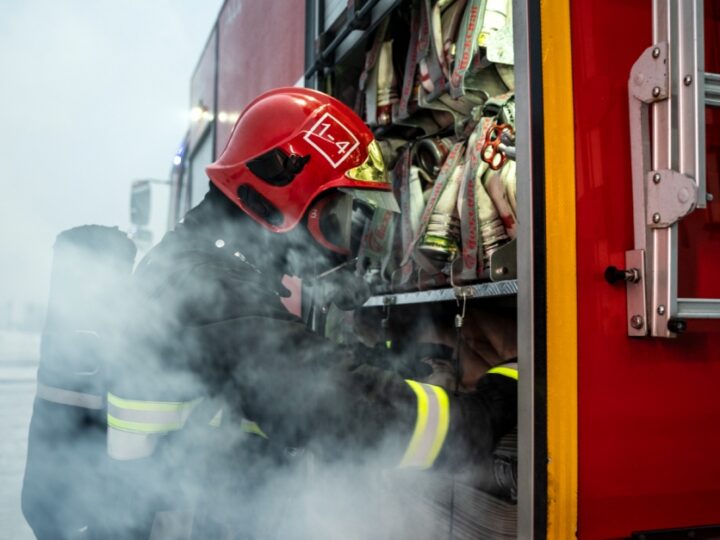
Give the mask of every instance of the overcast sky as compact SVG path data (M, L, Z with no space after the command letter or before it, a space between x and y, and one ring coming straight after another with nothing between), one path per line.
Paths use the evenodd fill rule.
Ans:
M53 240L61 230L88 223L128 227L129 182L135 178L167 178L173 155L189 123L189 79L223 0L3 0L0 9L0 248L0 302L12 299L43 301L47 293Z

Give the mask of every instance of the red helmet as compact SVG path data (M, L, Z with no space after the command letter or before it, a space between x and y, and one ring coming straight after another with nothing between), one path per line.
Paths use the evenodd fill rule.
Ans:
M372 205L397 210L397 204L387 177L380 150L370 130L351 109L333 97L311 89L292 87L275 89L260 95L244 109L221 156L206 169L210 179L222 192L256 221L273 232L286 232L294 228L320 194L332 189L340 190L367 201ZM315 238L324 246L317 223L309 223L308 227ZM325 202L310 212L316 220L323 208L339 206Z

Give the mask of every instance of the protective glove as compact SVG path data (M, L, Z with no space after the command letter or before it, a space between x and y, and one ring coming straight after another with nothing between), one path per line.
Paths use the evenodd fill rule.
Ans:
M439 459L458 475L462 480L507 501L514 501L517 497L517 457L516 444L512 440L512 434L517 428L517 380L497 374L486 374L479 381L474 392L451 395L451 422L445 449ZM505 443L499 448L501 440Z

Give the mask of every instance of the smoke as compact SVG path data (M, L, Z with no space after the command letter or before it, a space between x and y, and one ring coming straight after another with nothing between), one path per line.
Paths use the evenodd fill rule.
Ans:
M282 266L291 261L294 268L318 268L317 252L297 241L283 241L234 214L236 221L221 218L226 209L206 201L137 270L130 285L127 243L115 231L108 240L87 237L108 231L91 227L71 249L56 243L54 272L39 381L85 393L103 395L106 390L125 400L194 403L181 429L145 435L142 442L148 453L138 459L108 459L103 410L79 410L37 400L23 507L36 532L47 529L49 539L87 528L95 538L143 537L152 530L153 538L187 538L191 527L195 538L299 539L304 538L446 538L459 523L478 535L473 514L502 504L445 471L427 472L396 469L414 427L416 405L402 396L403 378L433 377L433 365L447 366L455 338L452 328L455 305L442 309L395 308L387 325L382 325L383 311L330 312L346 324L342 346L311 332L287 313L280 302ZM483 359L466 383L470 390L479 371L514 355L514 334L498 328L512 328L512 318L472 308L467 312L480 329L464 342L462 355ZM261 433L248 431L248 420L257 424ZM464 489L465 496L459 504L456 494ZM422 361L435 355L435 365Z
M155 261L147 270L137 297L118 264L103 265L102 248L68 252L62 273L68 279L52 286L51 311L43 340L39 382L96 397L109 390L130 400L181 401L203 398L180 430L146 437L153 454L140 460L108 460L104 409L85 409L37 399L25 487L24 510L40 538L58 538L85 530L98 538L127 537L127 531L154 528L161 538L175 526L166 511L179 508L193 514L197 538L221 537L225 523L241 538L441 538L450 529L451 481L443 474L394 470L414 425L398 419L412 415L402 403L375 411L374 405L391 403L393 383L375 384L369 362L408 378L430 376L430 366L420 361L425 355L409 343L427 340L453 347L452 310L442 315L394 309L389 330L379 325L385 314L378 310L355 314L331 309L329 316L342 331L328 332L348 348L336 348L298 328L284 313L274 292L261 293L280 278L273 269L288 263L298 274L336 264L307 251L305 239L284 245L254 231L254 246L241 240L248 232L231 228L207 237L207 246L226 255L183 276ZM0 178L2 184L0 298L45 303L49 295L53 240L58 232L83 223L126 224L129 183L134 177L166 177L170 159L186 127L187 81L220 2L206 11L206 25L196 22L203 14L180 15L177 2L79 2L74 10L54 2L36 0L5 5L0 20L0 102L4 105ZM243 253L260 271L234 276L235 251ZM242 417L256 422L269 439L242 430ZM359 341L378 348L357 359L351 347ZM388 337L394 342L395 353L382 352ZM223 416L219 427L207 426L220 410ZM110 260L119 253L106 248ZM213 247L222 237L225 248Z
M188 125L189 82L195 63L222 1L205 2L173 0L114 2L108 0L61 2L46 0L11 1L3 2L0 23L0 104L2 108L2 128L0 132L0 257L0 301L44 304L47 298L51 243L58 232L83 223L127 226L129 184L135 178L166 178L174 155Z

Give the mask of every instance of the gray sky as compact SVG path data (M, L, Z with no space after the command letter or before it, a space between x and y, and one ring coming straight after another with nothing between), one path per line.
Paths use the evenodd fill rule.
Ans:
M0 248L0 302L10 299L44 300L47 293L53 239L61 230L88 223L128 227L129 184L133 178L166 178L177 147L188 125L190 77L223 0L3 0L0 9Z

